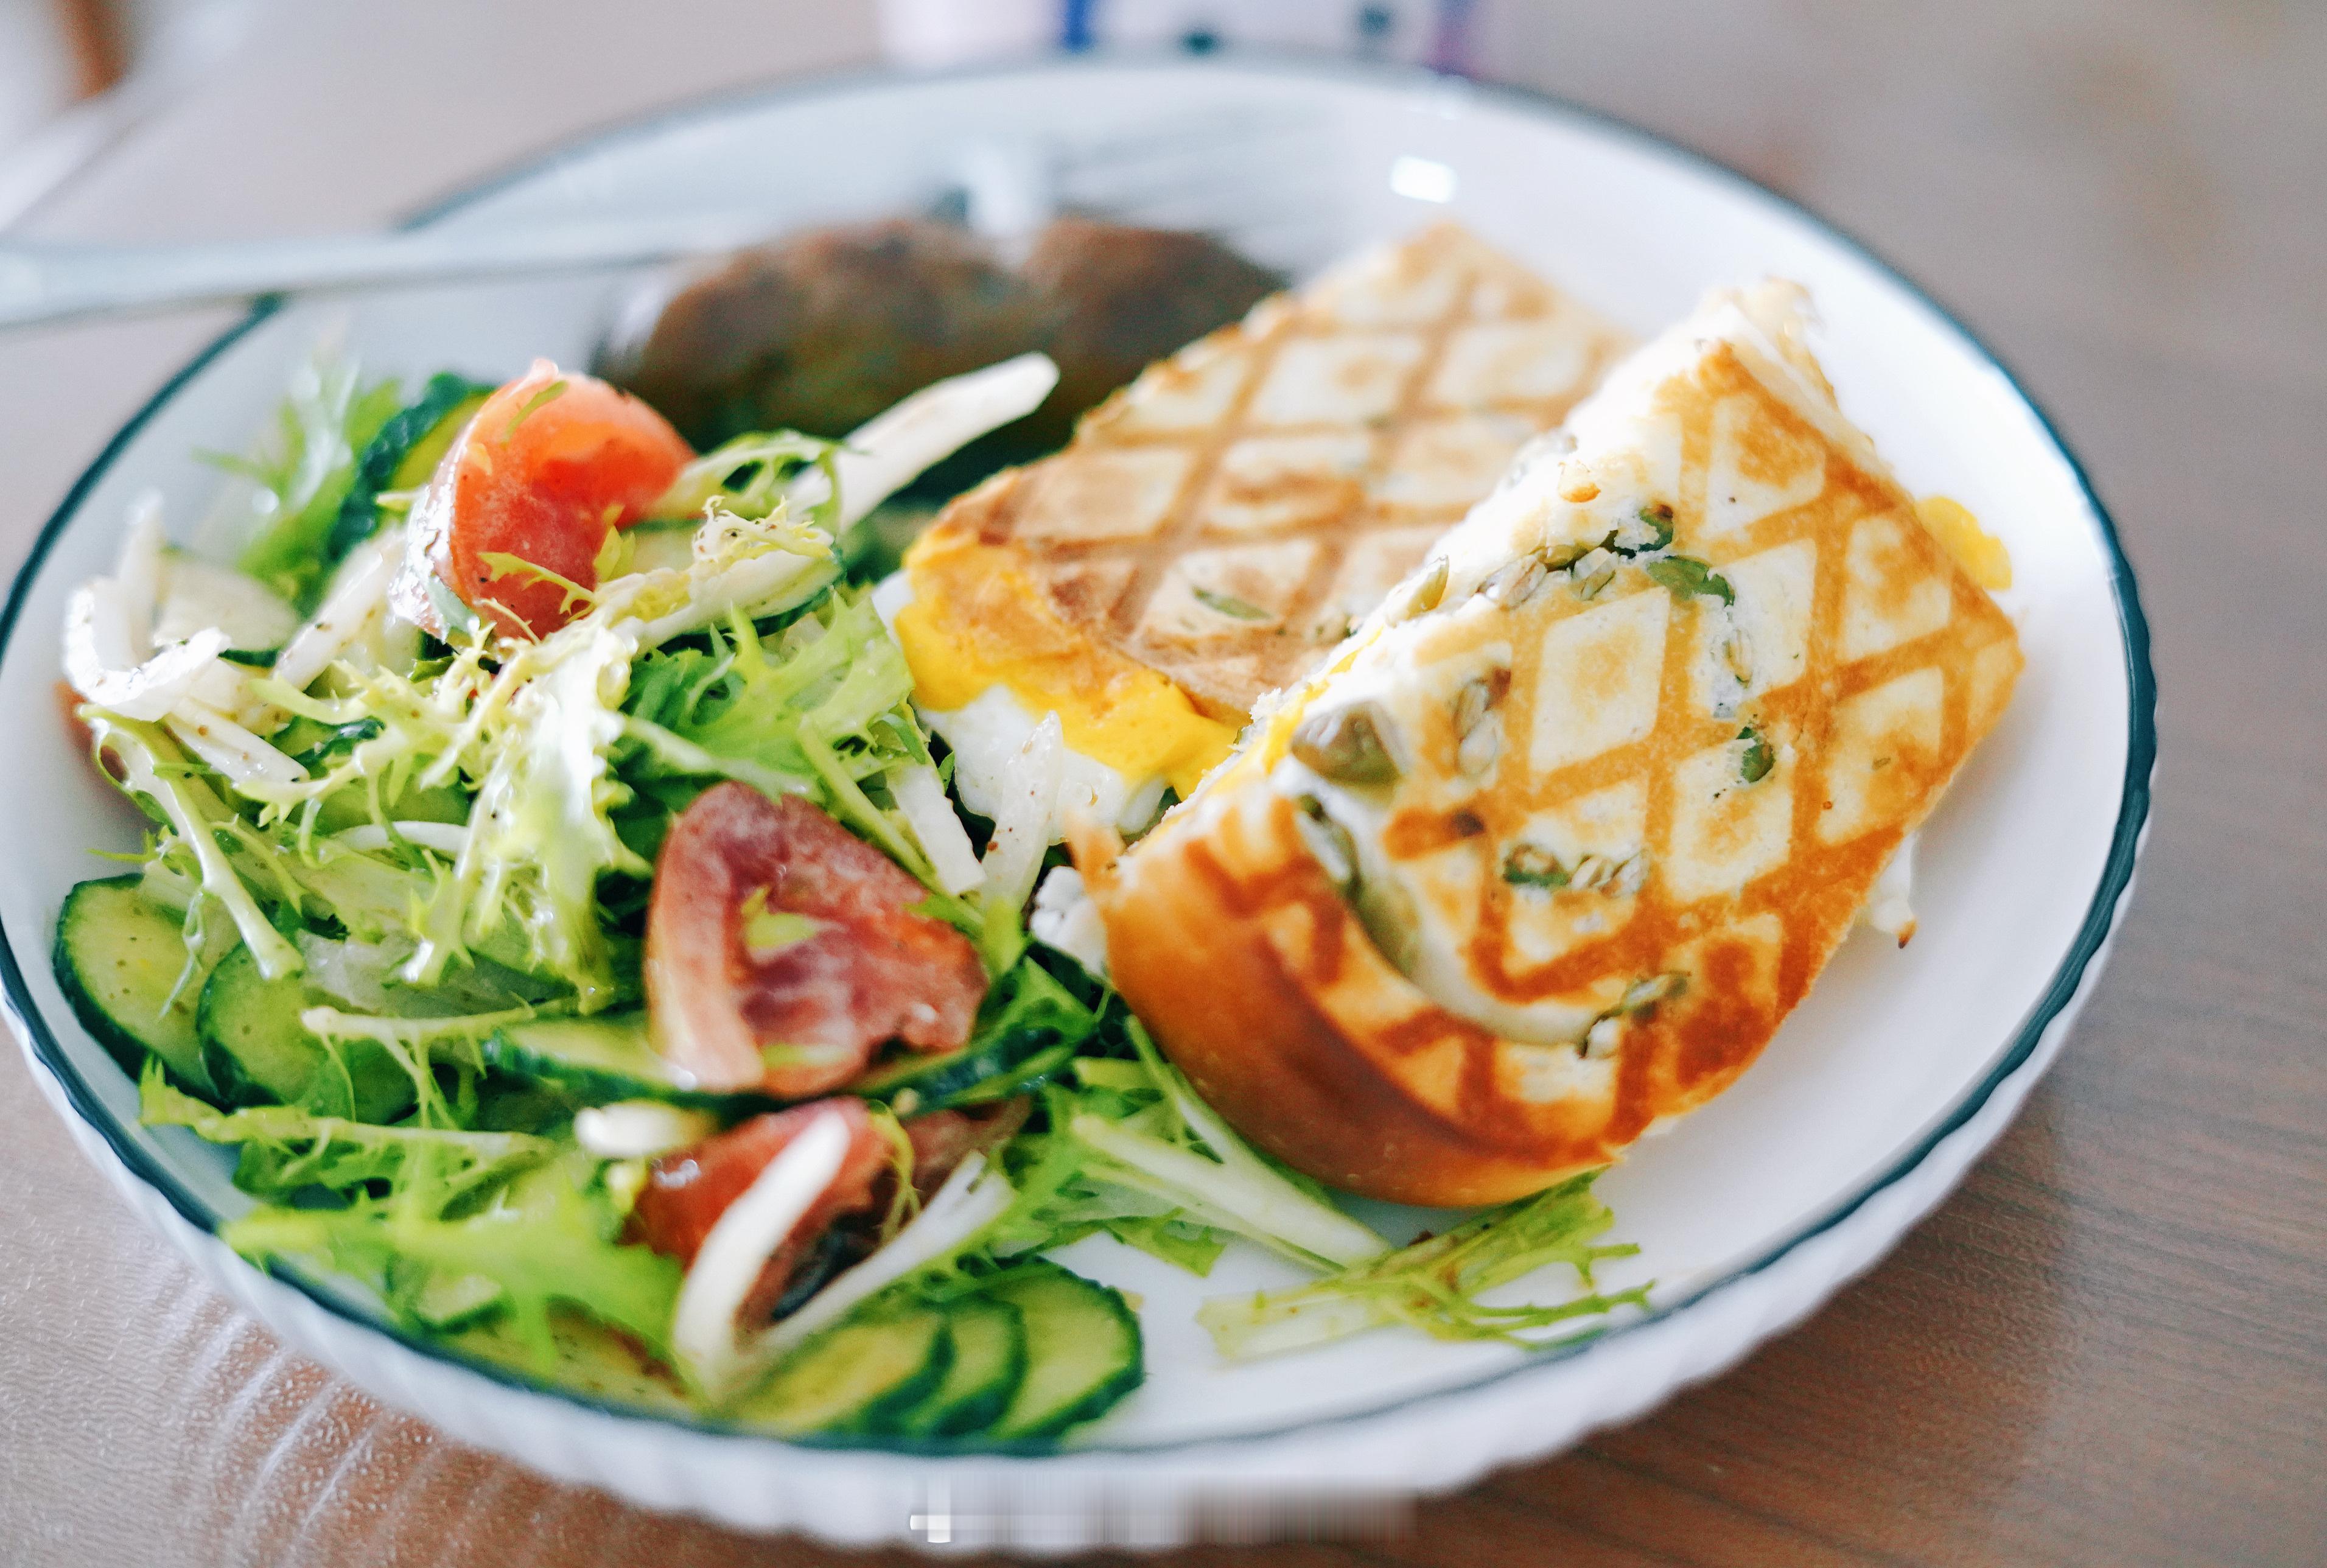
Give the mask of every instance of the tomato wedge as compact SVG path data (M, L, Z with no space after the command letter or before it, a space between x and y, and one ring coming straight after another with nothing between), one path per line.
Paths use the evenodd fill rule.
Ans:
M653 408L603 382L537 359L529 372L492 392L445 453L412 509L407 560L389 593L395 612L442 636L445 617L429 586L432 579L505 635L539 637L563 624L582 608L566 584L586 590L596 584L596 564L610 530L640 521L695 455L686 442Z
M1025 1122L1032 1110L1032 1099L1020 1095L969 1110L948 1109L929 1113L902 1124L913 1157L911 1184L921 1199L929 1199L968 1155L994 1149L1008 1140Z
M874 1249L896 1191L893 1144L876 1128L864 1102L838 1096L755 1117L654 1162L629 1219L628 1237L689 1266L721 1217L777 1156L820 1115L836 1111L846 1121L850 1139L836 1177L769 1258L738 1316L745 1323L765 1323ZM903 1124L913 1155L912 1188L926 1201L969 1153L995 1146L1023 1125L1030 1103L1020 1097L971 1113L939 1111Z
M780 1098L804 1098L844 1086L862 1073L881 1044L895 1039L918 1050L948 1050L965 1044L987 985L973 945L952 927L912 910L926 895L919 882L818 807L794 796L777 799L730 780L701 795L672 825L658 859L648 919L645 976L656 1046L672 1064L711 1090L759 1089Z
M835 1227L853 1217L886 1211L885 1178L892 1167L893 1146L874 1125L864 1102L842 1097L756 1116L691 1146L656 1159L631 1212L631 1237L689 1265L722 1215L797 1135L824 1113L837 1112L846 1123L850 1138L838 1174L770 1257L738 1317L748 1322L763 1322L775 1314L792 1282L806 1265L853 1262L827 1256L819 1244ZM870 1235L855 1238L864 1244L849 1251L869 1250Z

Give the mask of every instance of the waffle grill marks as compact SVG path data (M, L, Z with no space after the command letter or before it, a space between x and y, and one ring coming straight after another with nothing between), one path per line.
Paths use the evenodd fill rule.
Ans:
M1304 845L1295 795L1322 784L1267 743L1230 765L1113 867L1086 869L1107 924L1118 986L1210 1101L1279 1158L1339 1186L1397 1201L1456 1204L1508 1199L1612 1158L1657 1120L1692 1109L1728 1086L1764 1047L1849 929L1878 873L2000 713L2021 662L2011 624L1924 531L1865 443L1759 381L1737 350L1717 337L1595 415L1608 451L1577 456L1578 476L1532 474L1444 546L1460 586L1424 616L1385 623L1298 701L1376 704L1414 761L1394 785L1339 792L1353 840L1417 913L1429 964L1394 964ZM1477 588L1537 538L1595 539L1635 504L1670 498L1672 547L1734 588L1738 604L1674 592L1627 562L1587 601L1561 575L1511 609ZM1625 651L1571 658L1569 677L1609 691L1640 675L1640 712L1603 724L1546 693L1547 648L1622 623ZM1509 672L1494 702L1504 742L1491 769L1462 767L1458 694L1498 663ZM1752 678L1718 716L1700 674L1715 621L1753 628ZM1603 1040L1559 1034L1567 1019L1603 1017L1650 981L1667 989ZM1560 882L1538 856L1527 889L1500 875L1502 858L1531 835L1557 849ZM1643 847L1644 875L1584 881L1579 853ZM1536 732L1565 713L1598 737L1591 747L1557 736L1535 767ZM1520 920L1575 909L1597 923ZM1787 356L1818 397L1817 367Z
M1722 938L1697 961L1770 971L1768 1006L1751 1029L1711 970L1697 970L1694 1003L1665 1004L1633 1022L1629 1032L1661 1041L1641 1052L1674 1075L1666 1091L1687 1100L1734 1069L1716 1043L1725 1033L1752 1051L1801 996L1846 930L1874 877L1993 719L2019 663L2009 623L1913 520L1904 492L1836 452L1721 344L1689 379L1667 384L1661 411L1681 425L1682 480L1675 550L1743 580L1752 562L1778 550L1808 551L1815 575L1799 671L1762 671L1742 714L1773 747L1775 766L1751 785L1739 776L1741 717L1715 718L1703 704L1696 674L1713 601L1668 593L1630 569L1590 603L1556 589L1502 616L1464 618L1416 649L1435 663L1488 638L1557 648L1560 626L1653 616L1663 636L1652 726L1582 715L1593 740L1553 751L1545 771L1505 766L1484 790L1469 794L1451 777L1406 785L1384 841L1391 855L1416 861L1452 843L1455 818L1496 854L1524 839L1529 823L1569 802L1635 781L1645 788L1649 877L1635 899L1607 901L1607 931L1578 940L1547 962L1527 964L1512 920L1520 901L1547 896L1489 874L1463 955L1475 984L1498 1003L1590 1002L1614 983L1690 968L1680 955L1706 932ZM1504 723L1520 757L1553 698L1543 688L1547 659L1521 658L1505 704ZM1717 498L1706 493L1715 474L1730 482ZM1708 511L1722 512L1723 531L1706 528ZM1755 497L1777 509L1753 516Z
M1249 773L1167 821L1120 865L1123 883L1094 882L1105 907L1135 906L1161 919L1110 920L1110 947L1127 993L1203 1097L1269 1152L1337 1186L1392 1200L1444 1204L1500 1201L1612 1159L1653 1122L1702 1104L1741 1072L1781 1017L1771 916L1690 941L1671 956L1705 983L1640 1018L1616 1055L1585 1059L1570 1047L1513 1043L1439 1006L1383 958L1298 838L1292 805Z
M1151 370L1087 418L1067 451L1009 479L973 512L986 543L1014 542L1063 613L1114 649L1171 677L1214 715L1241 721L1259 695L1304 676L1500 476L1519 444L1556 424L1626 344L1619 333L1455 226L1439 225L1386 254L1276 300Z

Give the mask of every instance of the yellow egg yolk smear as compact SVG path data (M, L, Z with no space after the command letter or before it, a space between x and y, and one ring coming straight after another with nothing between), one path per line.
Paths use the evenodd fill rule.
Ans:
M1932 495L1916 501L1916 514L1927 529L1980 587L1994 592L2010 588L2014 577L2009 552L2002 540L1986 531L1966 506L1944 495Z
M896 616L895 630L915 683L915 701L941 713L963 707L995 686L1005 686L1031 714L1058 714L1065 741L1076 752L1114 769L1133 784L1160 774L1182 798L1231 751L1237 729L1202 714L1171 679L1096 641L1055 612L1044 591L1020 568L1012 551L981 543L974 536L940 528L925 535L908 551L903 564L914 597Z

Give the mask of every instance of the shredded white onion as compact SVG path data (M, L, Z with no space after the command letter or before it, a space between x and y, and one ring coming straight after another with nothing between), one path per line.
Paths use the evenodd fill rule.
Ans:
M980 886L986 873L934 768L917 763L892 773L889 779L892 798L930 861L940 885L948 893L961 894Z
M834 457L841 502L838 524L844 527L858 520L937 462L981 435L1029 414L1047 397L1058 380L1058 369L1045 355L1033 351L973 372L942 379L907 397L851 433ZM811 470L794 485L791 495L796 505L814 505L827 494L822 470Z
M603 1159L648 1159L693 1144L718 1130L718 1118L707 1112L685 1108L657 1100L640 1099L584 1108L576 1114L573 1124L575 1139L587 1153Z
M143 656L133 639L131 618L118 583L111 578L97 578L75 590L68 599L63 620L63 664L68 682L82 692L107 673L135 668Z
M238 570L183 553L173 553L161 557L162 594L150 635L156 645L181 640L204 627L215 625L227 632L233 647L253 650L279 649L302 622L296 609L268 587Z
M309 776L302 765L216 708L190 695L179 700L163 722L170 733L205 763L236 785L262 780L280 784L296 784Z
M465 824L399 820L394 823L395 835L415 845L444 854L457 856L468 843L469 831ZM378 823L363 823L333 835L333 841L356 850L376 853L390 849L393 841L388 828Z
M164 582L164 532L162 519L162 499L158 490L147 489L134 500L130 508L114 580L118 585L126 617L132 664L145 658L154 649L154 630Z
M696 1384L714 1398L733 1390L747 1373L764 1361L761 1341L747 1348L739 1344L735 1319L768 1260L838 1175L851 1139L847 1122L836 1111L817 1115L756 1177L750 1187L722 1213L694 1257L678 1295L671 1336L674 1351Z
M862 1262L834 1278L798 1310L762 1333L752 1347L756 1358L772 1360L892 1283L967 1244L1010 1205L1014 1191L998 1171L989 1174L984 1154L975 1153L964 1160L924 1207L896 1236Z
M1017 911L1026 901L1053 835L1064 766L1065 743L1060 717L1053 712L1045 715L1021 747L984 861L985 895L989 911Z
M67 608L64 665L68 681L87 701L125 718L147 723L158 722L192 691L227 646L225 632L210 628L128 668L109 662L129 646L128 621L117 583L103 578L75 592Z
M344 567L317 613L287 641L273 667L273 677L295 690L304 690L364 632L375 611L385 604L388 589L404 550L403 529L391 529L364 545ZM265 704L253 704L239 715L247 723L257 723L264 717Z

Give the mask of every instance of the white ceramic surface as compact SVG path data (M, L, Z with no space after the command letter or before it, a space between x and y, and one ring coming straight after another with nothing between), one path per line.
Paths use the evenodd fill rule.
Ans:
M921 81L885 79L791 89L617 132L453 202L431 221L481 225L582 211L760 203L775 227L914 205L951 175L956 147L972 134L1091 139L1226 115L1264 114L1306 128L1259 154L1305 159L1315 200L1248 241L1297 272L1450 210L1639 332L1654 331L1710 286L1778 272L1807 283L1829 324L1820 350L1846 411L1872 433L1911 488L1963 499L2012 547L2027 671L2013 706L1924 835L1911 947L1855 939L1736 1089L1639 1151L1600 1187L1640 1256L1605 1274L1612 1285L1655 1280L1656 1314L1549 1358L1387 1332L1248 1368L1220 1366L1191 1315L1201 1296L1292 1277L1270 1260L1236 1248L1203 1283L1102 1238L1079 1244L1067 1261L1142 1294L1151 1377L1140 1393L1055 1457L947 1459L793 1445L593 1408L399 1341L341 1291L267 1279L232 1258L207 1228L241 1206L220 1151L135 1126L135 1087L74 1023L47 970L54 909L71 882L103 871L85 852L131 843L135 822L88 774L56 718L57 623L70 587L107 565L129 498L158 486L180 536L192 532L219 486L194 452L243 447L318 334L340 330L372 372L512 374L537 353L582 362L625 280L611 275L415 291L265 313L216 346L124 430L60 510L12 595L0 644L0 727L23 739L0 846L12 873L0 894L11 1020L84 1146L221 1287L290 1340L379 1396L553 1474L753 1528L800 1527L842 1540L1166 1541L1258 1499L1440 1489L1636 1414L1804 1315L1935 1204L2003 1126L2062 1040L2130 885L2154 752L2145 640L2126 565L2073 462L1999 366L1909 285L1811 219L1722 170L1563 107L1403 74L1178 62L1070 65Z

